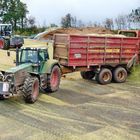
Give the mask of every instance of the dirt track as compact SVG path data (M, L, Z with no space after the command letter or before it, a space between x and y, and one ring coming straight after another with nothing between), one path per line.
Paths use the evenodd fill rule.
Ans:
M34 105L30 105L26 104L19 98L15 99L11 99L4 101L0 101L0 123L1 121L0 130L0 138L8 140L22 140L20 139L26 140L43 140L47 139L52 140L56 139L60 140L64 139L84 139L82 140L89 139L105 139L116 140L121 139L132 140L138 140L140 137L140 98L139 91L140 87L126 83L121 85L119 84L111 84L106 86L102 86L97 84L93 81L86 81L81 79L78 73L67 77L62 79L61 86L59 91L50 95L41 94L39 100ZM75 78L73 77L78 74Z
M19 98L15 98L6 100L0 102L0 139L5 140L87 140L139 140L140 138L140 85L131 83L129 81L123 84L117 84L113 83L109 85L103 86L98 84L94 81L88 81L84 80L80 77L79 73L74 73L66 76L66 78L62 78L61 83L60 89L58 92L48 95L44 94L40 94L39 100L35 104L31 105L25 104L23 100Z

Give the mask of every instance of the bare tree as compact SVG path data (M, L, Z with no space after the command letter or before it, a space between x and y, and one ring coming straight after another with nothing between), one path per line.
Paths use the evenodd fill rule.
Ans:
M127 23L126 16L124 15L119 15L115 20L115 22L118 30L119 29L127 29Z
M31 16L28 18L28 26L31 27L35 26L36 21L35 17Z
M72 17L72 19L71 23L72 27L75 27L76 29L77 25L77 20L76 16L74 17Z
M93 27L93 25L92 21L89 21L87 24L88 27Z
M129 16L131 23L132 25L133 23L133 27L136 28L140 28L140 8L138 8L134 10L133 9Z
M81 28L85 27L85 25L83 21L82 20L78 20L77 25L77 27Z
M109 18L107 18L104 23L105 28L109 29L111 29L109 30L114 29L114 24L113 19Z
M93 27L103 27L100 22L95 21L94 23L93 21Z
M70 13L69 13L64 17L62 17L61 22L62 27L67 28L72 27L72 17Z

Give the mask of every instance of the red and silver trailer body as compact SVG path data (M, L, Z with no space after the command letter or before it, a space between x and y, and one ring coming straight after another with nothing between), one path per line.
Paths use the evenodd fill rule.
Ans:
M84 71L88 71L92 72L98 69L108 68L111 72L112 71L118 67L121 67L127 70L135 64L133 63L139 63L140 40L140 32L138 31L120 31L121 34L127 33L133 35L133 37L122 36L109 36L103 35L105 36L97 35L74 35L58 34L54 35L54 58L58 60L59 60L60 64L65 67L72 70L72 71L77 70Z

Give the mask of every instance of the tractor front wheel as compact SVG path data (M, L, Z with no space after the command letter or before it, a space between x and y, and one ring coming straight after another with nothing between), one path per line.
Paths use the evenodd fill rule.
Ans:
M23 95L26 103L35 103L39 95L39 82L38 78L34 77L30 77L26 78L23 88Z

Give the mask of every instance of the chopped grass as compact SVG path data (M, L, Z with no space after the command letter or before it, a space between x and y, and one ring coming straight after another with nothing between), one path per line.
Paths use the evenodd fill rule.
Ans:
M128 81L131 81L135 83L140 83L140 65L139 65L137 66L136 66L133 68L131 73L128 79L130 80Z

